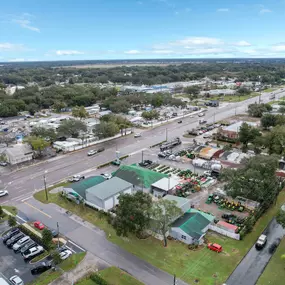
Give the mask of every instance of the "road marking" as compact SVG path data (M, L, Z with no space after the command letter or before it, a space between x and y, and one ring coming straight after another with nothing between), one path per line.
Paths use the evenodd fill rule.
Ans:
M30 196L22 200L21 201L21 202L25 202L25 201L30 199L34 196Z
M5 202L1 202L1 205L8 203L10 201L3 201Z
M44 212L32 205L27 202L25 202L23 203L34 209L38 211L44 215L50 218L53 218L51 216Z
M66 245L65 246L65 247L74 252L75 253L77 252L75 251L71 248Z
M16 217L23 221L24 223L28 222L26 220L17 215L16 216Z
M72 241L70 240L68 240L69 242L81 250L85 252L86 250L81 247Z

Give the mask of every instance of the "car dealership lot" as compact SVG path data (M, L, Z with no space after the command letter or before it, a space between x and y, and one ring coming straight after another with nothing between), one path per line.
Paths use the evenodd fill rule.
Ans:
M14 253L13 249L9 249L1 240L0 243L0 273L7 279L15 275L17 275L23 280L25 284L35 279L35 278L36 277L31 274L31 269L36 265L32 265L24 261L23 256L19 253ZM1 232L6 230L1 227ZM8 228L5 229L7 230Z

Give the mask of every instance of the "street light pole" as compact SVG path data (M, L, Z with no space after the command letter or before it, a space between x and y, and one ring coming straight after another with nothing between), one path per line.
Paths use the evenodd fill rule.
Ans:
M46 197L46 201L48 201L48 194L46 182L46 170L44 173L44 177L43 175L44 179L44 185Z
M174 277L173 284L176 285L176 275L174 273Z
M168 129L166 127L166 141L168 141Z
M142 164L144 160L144 151L142 151Z
M57 242L58 248L58 250L60 246L59 237L59 224L57 221L57 232L58 238Z

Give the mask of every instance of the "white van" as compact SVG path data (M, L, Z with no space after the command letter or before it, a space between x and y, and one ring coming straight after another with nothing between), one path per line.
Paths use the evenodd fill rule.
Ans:
M16 252L20 250L24 245L30 241L30 237L29 236L25 236L18 241L18 242L13 245L13 250Z

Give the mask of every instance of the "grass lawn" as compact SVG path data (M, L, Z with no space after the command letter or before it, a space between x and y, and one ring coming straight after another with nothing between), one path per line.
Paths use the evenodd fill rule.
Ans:
M253 97L259 96L259 93L256 93L254 92L248 95L243 95L239 96L238 94L236 95L228 95L216 96L212 96L207 100L218 100L224 102L237 102L246 100Z
M83 219L92 223L105 231L109 240L142 259L161 269L173 274L191 284L193 284L196 278L200 280L199 285L214 285L223 283L235 268L241 259L255 242L260 234L274 216L279 207L285 202L285 191L282 191L279 196L277 202L256 224L252 233L246 236L244 240L238 241L210 232L207 235L208 240L221 244L224 248L224 252L220 254L210 251L205 247L196 251L190 251L185 244L175 241L169 241L168 247L164 248L162 242L151 237L144 240L131 236L127 238L118 237L112 227L107 222L105 218L96 211L82 205L78 205L63 198L56 194L49 194L49 202L57 204L61 207L66 209L83 218ZM35 198L41 198L45 196L44 191L35 194Z
M2 206L2 209L5 209L14 215L17 215L17 208L12 206ZM9 215L8 215L4 213L5 214L1 217L0 222L1 223L7 220L8 220Z
M130 275L116 267L110 267L96 273L100 276L105 280L111 285L142 285L144 284L140 282L134 278ZM76 285L97 285L97 283L96 283L89 278L87 278L82 280Z
M262 90L262 92L269 93L276 90L278 88L267 88L269 89Z
M43 273L37 278L32 282L28 283L28 285L47 285L58 278L62 275L62 272L60 271L53 271L49 270Z
M259 279L257 283L257 285L282 285L284 284L285 274L285 260L282 260L281 257L285 252L285 239L284 237L276 251L272 257L268 265L263 273Z
M75 268L84 258L86 254L86 252L82 252L80 253L72 254L69 258L63 261L59 266L62 270L67 271L69 271Z

